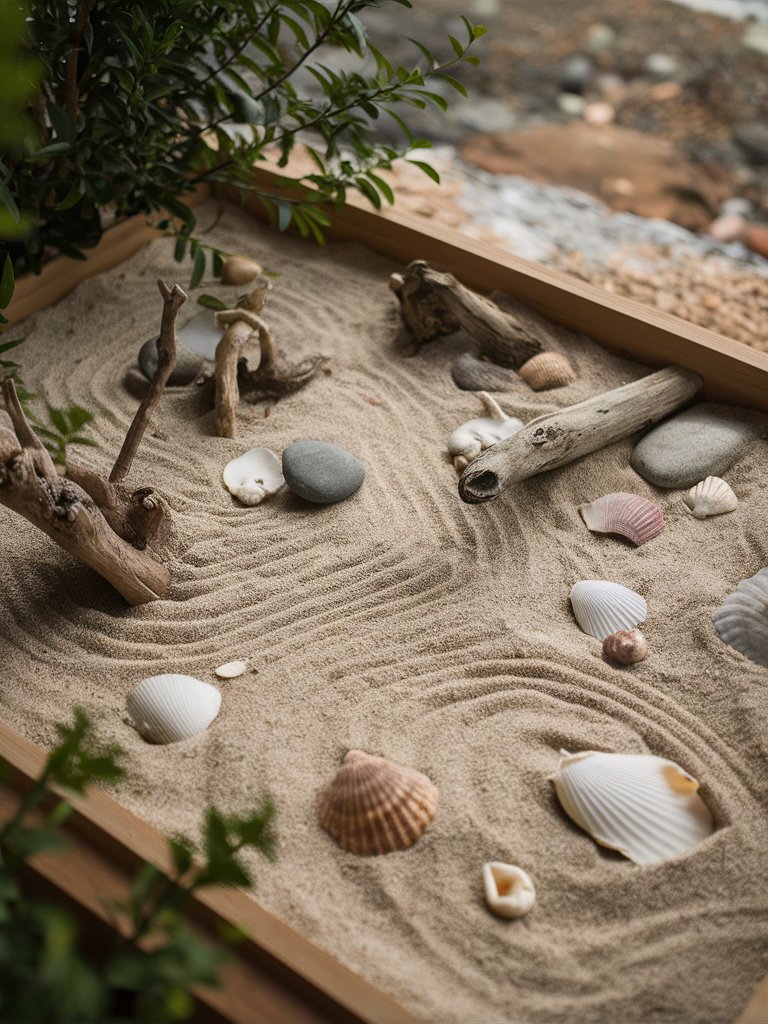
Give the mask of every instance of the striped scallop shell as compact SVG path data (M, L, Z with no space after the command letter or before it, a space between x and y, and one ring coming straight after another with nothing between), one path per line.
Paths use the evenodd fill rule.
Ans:
M178 674L165 674L144 679L127 698L127 710L135 727L147 742L162 744L172 743L190 738L204 731L217 716L221 703L221 693L216 687L190 676Z
M541 352L531 358L520 367L518 372L520 377L535 391L548 390L565 386L576 380L576 374L568 359L559 353L555 352Z
M730 485L719 477L709 476L688 491L682 499L694 517L701 519L734 511L738 504L738 500Z
M574 616L582 630L601 641L612 634L622 630L632 630L646 619L647 606L643 597L623 585L608 581L595 580L577 582L571 589L570 598Z
M698 782L672 761L652 755L629 755L588 751L572 755L561 750L561 762L552 779L561 805L570 818L601 845L619 852L637 864L651 864L684 853L715 832L711 812L698 793Z
M639 546L659 535L665 529L665 520L661 509L646 498L625 492L617 492L608 494L589 503L579 506L579 513L590 531L611 534L618 534Z
M755 575L741 582L732 594L728 596L714 615L715 626L721 639L749 659L762 666L768 668L768 568L763 568Z
M359 750L351 750L347 754L334 780L321 792L318 803L318 822L344 850L359 855L383 854L409 848L419 839L434 815L439 793L432 782L422 773Z

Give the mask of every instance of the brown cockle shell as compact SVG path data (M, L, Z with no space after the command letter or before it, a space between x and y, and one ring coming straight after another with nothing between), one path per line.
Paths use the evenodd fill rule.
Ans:
M661 509L651 501L640 496L624 492L615 492L601 497L592 502L579 506L579 512L588 529L594 532L620 535L639 546L658 536L665 529L665 520Z
M568 359L560 353L548 351L533 356L519 368L519 375L534 391L548 390L565 386L575 381L577 376Z
M603 652L606 657L619 664L626 665L634 664L644 660L648 652L646 640L639 629L620 630L606 637L603 643Z
M383 854L409 848L419 839L434 815L439 793L432 782L422 773L359 750L350 750L333 780L321 793L318 802L318 822L344 850L359 855Z

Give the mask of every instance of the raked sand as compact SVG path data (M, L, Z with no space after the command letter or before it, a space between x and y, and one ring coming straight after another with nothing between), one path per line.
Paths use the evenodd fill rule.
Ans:
M453 386L448 367L468 339L432 343L411 359L394 350L398 314L386 281L394 265L356 245L330 245L326 250L271 234L231 207L209 237L227 250L253 253L278 275L265 314L280 344L292 353L326 352L332 372L270 409L241 404L238 440L216 439L205 390L195 386L166 394L129 479L162 490L173 509L178 535L170 599L129 610L109 587L25 522L0 507L2 717L42 747L53 744L56 725L79 704L130 753L128 779L115 792L120 801L161 830L195 832L206 804L243 812L268 790L278 803L278 864L255 863L258 901L428 1021L707 1024L732 1021L768 967L767 796L768 673L724 645L713 630L712 612L738 582L768 564L768 446L758 441L726 475L741 501L733 515L698 522L686 513L680 493L654 490L627 466L631 441L618 443L569 467L516 486L492 504L462 505L443 444L455 425L480 413L478 398ZM76 453L91 466L109 468L137 405L136 351L158 327L161 305L154 279L187 280L165 240L29 320L21 354L28 386L56 406L78 401L96 415L90 431L98 447ZM550 781L560 748L650 752L673 759L700 780L719 831L688 855L644 869L598 847L560 812ZM439 786L440 803L434 823L411 851L367 860L344 853L316 825L313 799L352 746L419 768ZM368 472L361 491L341 505L312 508L285 491L254 509L240 507L220 485L223 464L253 445L281 449L305 437L338 443L360 456ZM222 712L204 736L174 746L148 746L124 721L125 696L144 676L176 670L213 682L217 664L247 657L257 671L221 684ZM583 577L623 582L648 598L648 661L623 671L602 660L600 644L580 631L569 612L568 589ZM564 332L561 343L579 372L578 382L560 391L502 396L504 409L525 420L641 376L647 370ZM641 549L585 530L577 505L618 489L657 500L668 519L666 532ZM490 858L519 864L534 878L539 899L530 916L512 923L488 915L481 892L481 865ZM206 280L203 289L233 299L237 292ZM179 320L197 312L194 292ZM199 210L202 225L215 216L210 205Z

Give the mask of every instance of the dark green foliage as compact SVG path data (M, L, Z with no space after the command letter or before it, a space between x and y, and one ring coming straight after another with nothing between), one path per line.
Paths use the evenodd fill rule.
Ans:
M61 409L48 405L47 409L51 427L46 427L35 421L35 428L36 432L48 449L54 461L62 466L66 466L66 450L68 445L76 444L88 446L94 446L94 442L90 439L81 435L80 431L93 420L93 415L75 403L65 409Z
M0 1021L111 1024L126 1021L162 1022L188 1019L194 1007L189 989L196 985L215 985L223 957L195 936L184 922L184 909L191 895L204 887L224 884L251 885L251 875L238 855L250 848L274 860L273 805L267 799L251 814L240 817L207 810L200 849L182 836L169 841L173 871L168 876L149 863L138 872L126 902L108 908L122 933L96 964L82 955L76 921L63 909L26 895L21 874L25 861L38 852L60 850L65 843L58 828L72 810L64 798L52 796L51 787L82 793L91 783L113 783L123 776L122 751L114 745L96 745L88 719L78 709L73 726L59 729L60 740L37 783L27 794L17 812L0 828ZM236 930L225 928L221 937L233 942L241 936Z
M271 146L284 167L298 138L307 143L316 168L298 183L318 189L315 196L302 189L288 198L255 189L271 218L282 230L294 223L302 234L320 240L329 221L320 203L343 204L349 188L359 191L376 206L393 201L391 189L376 172L407 152L430 144L414 137L395 107L447 106L433 84L441 81L464 93L464 86L448 73L455 65L476 61L466 51L485 30L465 20L466 41L449 37L449 54L442 62L424 45L414 41L414 66L396 67L369 42L360 14L389 2L410 8L410 0L55 0L31 0L26 24L18 16L21 0L8 0L0 29L9 33L2 45L6 54L14 53L14 32L27 69L26 93L17 82L11 98L3 97L0 104L28 99L36 60L42 75L41 94L28 104L27 116L15 115L16 130L0 140L6 154L0 168L0 237L6 237L16 270L38 269L47 253L57 250L76 258L101 238L103 209L108 206L118 219L140 212L155 216L161 228L179 235L176 258L193 257L192 287L201 281L209 257L215 273L222 254L195 238L196 220L184 197L198 182L219 182L254 192L251 170ZM370 59L365 71L334 70L317 57L322 45L336 46ZM401 149L377 141L371 126L381 117L394 120L404 135ZM2 227L21 216L27 228L22 239ZM301 69L317 86L310 92L297 74ZM436 178L427 163L412 161Z

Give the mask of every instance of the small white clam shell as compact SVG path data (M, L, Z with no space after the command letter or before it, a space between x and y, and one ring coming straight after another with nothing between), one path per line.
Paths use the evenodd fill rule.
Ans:
M599 844L619 852L638 864L652 864L687 851L715 832L711 812L698 793L698 782L672 761L652 755L629 755L589 751L572 754L561 750L561 761L552 780L564 811Z
M701 519L734 511L738 504L738 499L729 484L719 477L709 476L691 488L682 499L694 517Z
M215 674L218 678L225 679L229 679L236 678L244 674L248 668L248 661L244 660L235 660L222 665L215 669Z
M755 575L739 583L734 592L729 595L714 614L714 623L720 638L727 644L754 662L768 669L768 568L763 568Z
M631 630L644 621L647 615L647 605L644 598L630 589L618 583L600 580L589 580L576 583L571 589L570 598L574 616L582 630L601 641L612 634L622 630Z
M221 695L216 687L190 676L178 674L165 674L144 679L127 697L127 710L136 729L148 742L161 744L172 743L190 738L204 731L216 717L220 709Z
M498 916L509 919L518 918L528 913L532 908L536 899L535 887L529 875L519 867L501 862L488 862L483 865L483 884L486 903L489 909Z
M230 462L223 469L223 482L232 495L247 506L256 506L268 496L277 492L285 484L280 457L268 448L254 448Z
M476 418L466 422L452 432L447 442L447 447L457 469L461 471L483 451L520 430L523 425L522 421L513 417L507 416L493 398L485 392L479 392L478 395L489 413L488 417Z
M177 340L192 351L209 360L213 360L218 343L222 336L222 329L216 324L215 312L205 308L177 331Z

